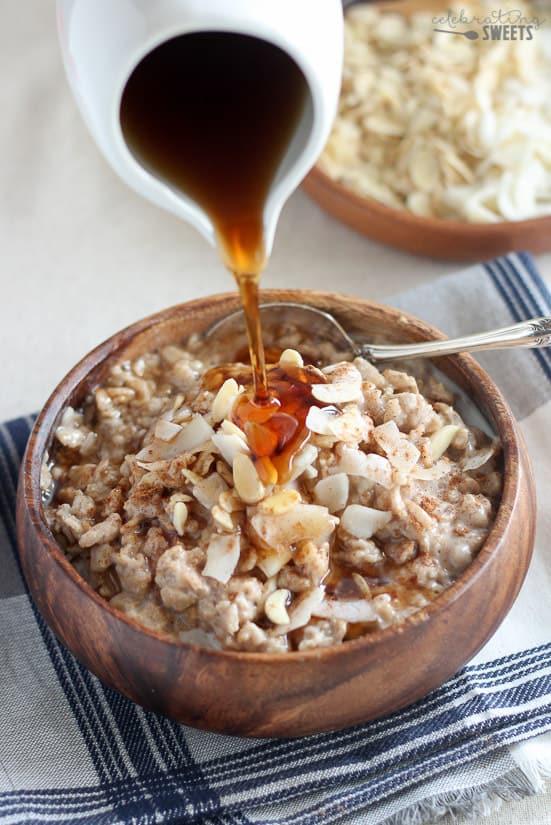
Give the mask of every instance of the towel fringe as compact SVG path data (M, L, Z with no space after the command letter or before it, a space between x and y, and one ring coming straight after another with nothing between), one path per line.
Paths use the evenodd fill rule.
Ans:
M512 757L517 764L520 770L524 773L531 783L534 788L534 794L544 789L546 780L551 778L551 734L545 734L532 740L516 744L510 747L510 752Z
M380 825L428 825L448 814L454 822L459 816L477 822L480 818L488 816L501 808L502 804L537 794L544 788L545 780L551 777L551 759L532 759L522 756L522 765L505 774L501 777L487 784L446 793L422 800L394 814ZM521 761L516 754L516 762Z

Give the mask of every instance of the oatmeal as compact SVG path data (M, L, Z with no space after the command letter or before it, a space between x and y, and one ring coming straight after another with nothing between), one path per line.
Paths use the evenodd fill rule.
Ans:
M380 370L362 358L306 367L298 350L286 349L269 369L270 381L291 386L296 401L293 414L279 411L274 426L244 418L248 368L239 364L219 367L216 353L205 354L193 340L186 347L173 345L116 366L79 410L67 407L57 428L51 456L46 458L42 474L46 516L55 536L78 571L103 598L136 621L167 636L229 649L272 653L323 647L392 625L425 606L454 581L472 561L488 534L500 496L499 443L462 420L446 387L424 368L416 377L399 369Z

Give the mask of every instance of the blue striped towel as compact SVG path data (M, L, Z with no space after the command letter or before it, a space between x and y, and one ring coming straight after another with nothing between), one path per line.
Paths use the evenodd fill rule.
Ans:
M0 614L2 622L0 684L0 823L175 823L303 825L330 823L421 823L446 810L475 811L492 796L511 797L535 791L534 764L551 766L551 738L542 737L551 727L551 561L545 552L551 533L551 507L541 493L551 482L551 351L516 351L484 354L479 358L505 393L520 422L534 461L540 496L538 536L533 565L520 596L504 624L474 662L420 702L386 718L342 731L294 740L245 740L192 730L142 709L98 681L58 643L31 603L19 570L14 528L16 475L33 419L24 417L0 426ZM551 298L528 255L512 255L451 276L401 296L393 303L436 324L451 335L509 323L531 315L551 314Z

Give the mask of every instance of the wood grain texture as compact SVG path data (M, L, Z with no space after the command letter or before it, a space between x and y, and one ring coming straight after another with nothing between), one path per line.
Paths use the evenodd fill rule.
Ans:
M502 222L494 224L469 223L460 221L420 217L408 211L388 207L372 198L362 197L322 172L318 167L314 167L302 184L302 188L327 212L343 223L374 240L391 247L416 254L444 260L471 262L485 260L514 251L528 250L534 254L551 250L551 216L515 222Z
M505 476L502 502L487 542L463 576L429 606L399 625L333 648L284 655L256 654L207 650L190 644L167 641L115 610L88 586L65 557L45 524L39 492L40 465L63 407L69 403L78 404L115 361L185 337L237 307L236 295L219 295L171 308L118 333L82 360L56 388L36 422L24 457L19 484L17 518L20 555L29 589L44 618L63 643L99 678L141 705L189 725L247 736L294 736L343 727L386 714L416 700L441 683L472 657L493 633L513 603L526 573L534 542L535 496L529 460L515 421L499 391L470 356L440 358L437 365L469 393L498 431L503 445ZM333 311L342 323L366 337L382 336L391 341L420 340L443 336L431 327L400 312L367 301L325 293L273 290L263 293L262 300L295 300Z

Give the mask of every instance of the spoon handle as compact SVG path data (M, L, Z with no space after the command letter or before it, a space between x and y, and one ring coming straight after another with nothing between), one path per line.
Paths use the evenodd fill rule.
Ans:
M499 329L452 339L400 345L363 345L358 348L363 356L375 361L429 356L433 357L458 353L493 349L528 348L551 346L551 317L541 317L532 319Z

